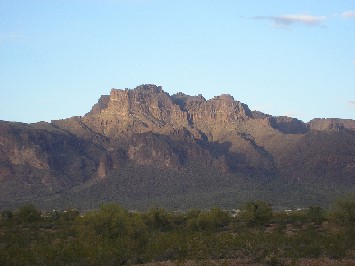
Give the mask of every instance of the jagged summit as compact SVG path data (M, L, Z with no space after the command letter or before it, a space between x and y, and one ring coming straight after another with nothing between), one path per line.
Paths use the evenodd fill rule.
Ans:
M165 92L162 87L152 84L144 84L132 89L112 89L109 95L102 95L97 103L92 107L91 111L84 116L81 122L103 135L110 137L116 137L124 133L135 133L152 132L168 134L175 134L182 129L187 129L195 137L199 139L205 137L211 140L218 140L221 135L234 131L240 134L248 133L248 128L258 131L263 130L267 131L276 130L286 134L304 134L312 130L355 129L354 121L334 119L316 119L306 123L294 118L283 116L277 117L248 109L248 105L235 100L233 96L226 94L219 95L207 100L201 95L191 96L181 92L171 95ZM263 129L259 127L265 125Z
M191 96L181 93L175 94L171 96L167 93L163 91L162 87L150 84L138 86L134 89L112 89L109 95L100 97L98 103L94 105L91 111L84 116L83 122L102 134L110 137L116 136L124 131L140 133L147 132L154 132L168 134L174 133L183 128L190 130L197 139L202 137L201 130L206 135L212 136L220 128L220 124L224 124L223 128L228 128L235 127L235 123L252 118L252 113L247 105L235 100L231 95L223 95L207 100L201 95L195 96Z
M91 115L96 114L100 111L108 108L109 102L121 103L121 101L136 102L145 105L150 105L154 104L154 101L159 101L160 104L164 104L164 101L172 102L180 106L182 111L188 111L190 110L185 108L186 104L190 106L197 103L216 102L220 102L225 105L232 105L236 104L243 107L250 117L251 113L247 105L234 100L233 96L228 94L224 94L217 96L207 101L200 93L198 96L191 96L180 92L171 96L167 93L163 91L162 87L152 84L144 84L137 87L133 89L111 89L110 95L105 95L101 96L97 104L94 105L92 109L87 115Z

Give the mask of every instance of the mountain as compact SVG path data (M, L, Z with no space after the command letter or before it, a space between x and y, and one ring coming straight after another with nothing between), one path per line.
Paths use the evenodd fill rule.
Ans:
M355 191L355 121L342 119L314 119L307 123L288 117L277 117L256 111L251 111L247 105L235 100L231 95L222 95L206 100L202 95L190 96L180 92L173 95L164 92L161 87L153 85L141 85L134 89L112 89L109 95L103 95L85 116L31 124L0 121L0 200L2 208L11 208L27 202L33 202L43 207L56 208L75 207L85 209L93 208L106 201L116 201L129 208L140 209L152 206L163 206L171 208L209 207L216 205L229 208L255 198L268 200L278 207L288 207L307 206L311 204L327 204L340 194Z

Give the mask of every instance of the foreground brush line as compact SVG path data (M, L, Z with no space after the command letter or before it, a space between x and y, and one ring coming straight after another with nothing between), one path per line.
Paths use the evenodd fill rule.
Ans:
M263 263L252 262L248 260L232 259L223 259L221 260L201 260L173 261L157 262L145 264L139 264L142 266L222 266L234 266L238 265L239 266L247 265L258 266L262 266L266 264ZM344 259L340 260L318 258L320 259L286 259L280 260L276 263L266 263L269 265L298 266L320 266L318 265L327 266L350 266L354 265L354 260L348 259L349 260Z
M25 205L14 211L2 211L0 222L0 265L130 265L147 263L161 265L233 265L233 263L246 264L282 264L323 263L327 265L349 265L355 261L355 194L336 201L328 211L314 205L306 210L284 211L273 211L270 205L261 201L247 202L240 211L233 213L216 208L204 211L192 210L185 212L170 212L157 207L145 212L130 212L114 204L104 204L100 209L84 213L75 210L43 212L30 205Z

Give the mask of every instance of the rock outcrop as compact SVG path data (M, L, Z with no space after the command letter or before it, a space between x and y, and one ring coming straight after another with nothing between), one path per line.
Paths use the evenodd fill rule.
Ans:
M353 120L348 119L330 118L325 119L315 118L308 123L311 130L335 130L339 131L344 129L355 130L355 121Z

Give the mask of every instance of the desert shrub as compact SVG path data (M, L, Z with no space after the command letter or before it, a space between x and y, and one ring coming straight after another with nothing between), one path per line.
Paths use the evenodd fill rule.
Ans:
M266 223L270 222L271 219L273 214L272 210L271 205L262 201L255 201L253 202L249 202L247 203L242 207L241 212L238 216L240 220L244 222L248 225L262 225Z
M333 222L339 225L352 227L353 229L355 226L355 193L354 193L342 198L339 199L331 206L329 214L329 219Z
M171 214L165 210L161 208L152 208L147 212L143 214L143 218L145 223L150 229L154 230L167 231L171 229L172 229L172 221Z
M306 210L306 215L309 220L309 221L313 222L317 224L321 224L322 222L326 220L326 213L324 209L319 206L310 206L309 209Z
M28 205L24 205L17 209L14 214L14 218L19 222L22 223L29 224L40 221L41 219L41 211L40 211L32 204L26 204Z
M100 261L100 264L113 265L124 263L130 260L131 261L138 262L147 242L147 227L143 222L140 215L132 214L115 204L104 204L99 210L90 212L86 214L81 218L77 220L77 224L76 226L80 243L85 251L93 261Z
M230 221L230 218L229 213L218 208L214 208L210 210L192 213L191 212L186 216L188 216L187 227L192 230L202 231L211 230L218 230L223 228L229 225Z

